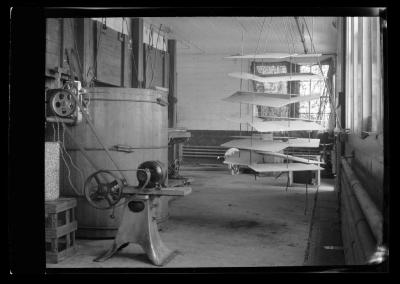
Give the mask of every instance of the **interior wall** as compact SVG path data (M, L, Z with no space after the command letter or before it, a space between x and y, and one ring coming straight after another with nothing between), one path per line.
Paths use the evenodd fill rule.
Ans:
M97 87L133 87L132 77L134 60L132 56L132 47L135 43L131 39L127 32L129 25L120 30L116 29L123 22L109 19L105 27L101 22L88 18L49 18L46 22L45 78L45 87L50 89L61 88L64 82L70 79L66 50L74 50L75 55L70 58L74 63L77 73L81 67L84 81L89 82L94 75L95 79L90 85ZM168 87L169 61L168 53L143 44L144 48L144 63L149 62L145 79L146 87ZM45 141L54 141L63 136L63 129L61 124L47 122L45 128ZM64 161L60 161L60 180L66 180L68 173ZM80 80L79 76L75 76L74 80Z
M342 18L339 25L341 32L340 40L338 44L338 67L336 77L337 81L337 96L344 91L345 99L339 109L346 114L343 128L347 129L347 134L342 142L338 142L337 147L338 151L344 147L343 156L352 158L347 159L352 170L372 201L382 213L384 209L384 173L383 122L381 118L382 113L373 111L372 115L373 125L366 128L362 122L370 119L363 110L368 106L374 110L379 109L383 102L383 92L380 81L382 80L382 42L379 31L376 38L365 31L375 24L377 19L355 18ZM342 168L338 176L341 196L341 210L342 236L345 250L346 264L358 264L365 263L371 255L367 249L376 246L376 241L372 235L364 215L360 210L361 205L355 197L353 190L346 179ZM360 232L364 222L366 231ZM371 67L374 71L371 75Z
M229 76L228 73L237 72L241 70L241 61L224 59L225 54L181 54L178 49L177 64L177 95L178 99L177 104L177 121L178 127L184 127L190 130L239 130L239 125L224 118L235 115L239 116L239 106L241 105L222 101L222 99L231 95L235 92L240 90L240 80ZM243 79L243 90L248 90L248 82ZM243 71L248 70L247 62L243 60ZM246 107L242 106L242 114L248 113Z
M349 130L348 138L345 144L345 155L355 155L351 162L354 170L359 174L359 178L378 207L382 210L383 194L383 174L384 170L383 151L383 113L382 108L383 102L382 75L382 46L380 29L379 24L379 18L375 17L355 17L351 18L346 18L346 64L345 68L346 76L346 84L345 89L347 101L346 106L346 126ZM371 121L371 114L373 123L367 127L366 121ZM371 29L376 31L371 34ZM370 111L366 113L366 108ZM371 109L377 111L371 112Z

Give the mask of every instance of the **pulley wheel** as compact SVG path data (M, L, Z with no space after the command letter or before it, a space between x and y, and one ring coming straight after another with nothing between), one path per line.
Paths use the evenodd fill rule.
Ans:
M76 108L76 102L74 98L73 99L73 95L70 91L63 89L51 89L53 90L49 90L49 102L50 108L55 115L62 117L67 117L73 114Z
M85 182L84 189L85 196L88 202L95 208L104 210L109 209L116 205L122 197L123 185L122 181L109 171L101 170L94 173L87 178Z

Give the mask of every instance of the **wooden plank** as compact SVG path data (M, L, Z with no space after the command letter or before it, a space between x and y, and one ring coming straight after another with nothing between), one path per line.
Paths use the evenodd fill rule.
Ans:
M313 53L303 54L277 53L265 53L261 54L256 54L238 55L234 55L223 58L230 59L284 59L293 58L300 59L315 58L315 59L320 57L323 55L320 53Z
M123 192L127 194L149 195L164 196L184 196L190 194L192 190L191 187L173 187L169 188L153 189L148 189L140 190L137 188L132 186L128 186L123 188Z
M242 72L233 72L235 73L230 73L228 74L229 76L241 79L259 81L257 82L266 83L272 83L286 81L291 81L312 80L322 80L323 76L311 73L293 73L289 74L287 73L279 74L275 74L263 76L263 77L248 73Z
M234 55L226 57L223 58L230 59L273 59L271 58L277 59L281 59L286 58L291 56L291 54L289 53L265 53L261 54L256 54L238 55ZM297 54L292 54L292 56L296 55Z
M71 208L76 207L77 203L76 199L74 198L65 198L63 197L53 201L46 201L45 204L45 212L48 213L56 213L64 211Z
M97 35L99 39L101 36L99 47L97 51L97 71L96 69L97 79L99 81L117 86L121 86L122 80L121 66L122 58L122 44L118 36L118 32L114 30L109 28L103 29L100 23L96 23L99 31Z
M203 155L185 154L184 152L183 156L185 157L196 158L216 158L216 156L214 155Z
M75 246L71 247L70 247L60 252L54 253L56 252L46 252L46 262L49 263L57 263L63 260L68 257L73 255L76 251L76 250Z
M46 227L52 228L56 228L58 225L58 217L57 213L49 213L48 216L48 221L49 219L48 226Z
M74 222L71 222L62 226L57 227L53 228L46 228L45 233L46 240L50 240L56 238L58 238L65 235L77 230L77 221L72 221Z
M132 48L133 63L132 70L132 88L141 88L143 85L143 79L144 81L143 74L143 35L143 18L132 18L131 21L131 28Z
M205 151L207 152L203 151L184 151L184 154L195 154L202 155L200 154L209 155L224 155L225 151L218 151L220 152L212 151Z
M283 158L289 160L307 164L325 164L324 162L316 161L317 160L307 159L290 155L283 154L274 152L260 151L256 151L259 153L264 155L268 155Z
M267 164L252 164L247 166L257 172L263 173L268 172L281 172L300 171L307 171L311 170L314 171L318 170L322 170L324 169L316 165L307 164L293 163L271 163Z
M184 145L184 148L206 148L213 149L213 148L220 149L225 147L217 146L207 146L191 145Z
M285 143L281 141L266 141L258 139L257 140L245 139L237 139L225 143L220 146L231 148L246 149L251 150L266 151L277 152L282 150L288 147L290 145L287 143Z
M72 208L70 209L68 209L65 214L66 224L66 225L71 223L70 216L70 211L74 209ZM70 246L71 241L70 237L70 233L67 233L66 236L66 245L68 249Z
M225 143L220 146L231 148L246 149L250 150L272 152L277 152L289 147L303 148L304 147L310 148L314 148L319 146L319 139L313 139L303 138L291 139L287 141L274 140L270 141L268 140L254 139L245 139L236 139Z
M292 103L296 103L306 101L308 101L321 98L319 94L303 96L288 94L259 93L255 92L243 92L239 91L226 98L221 100L230 102L239 103L244 103L249 104L266 106L273 107L281 107Z
M58 240L56 238L52 238L50 241L51 245L51 252L56 253L58 253Z
M149 46L145 44L144 54L145 56L145 60L144 64L145 68L145 82L146 88L152 88L156 86L163 86L163 80L164 74L163 76L164 67L163 60L165 52Z
M245 138L259 139L263 139L263 138L262 134L255 134L252 136L245 135L239 136L235 136L237 135L229 136L233 138L247 139ZM297 137L293 137L277 136L273 136L273 140L280 140L293 139L297 139ZM265 138L264 140L266 140Z

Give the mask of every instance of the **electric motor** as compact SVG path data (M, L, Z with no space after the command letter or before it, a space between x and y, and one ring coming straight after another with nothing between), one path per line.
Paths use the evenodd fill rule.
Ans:
M146 188L152 188L158 186L156 185L165 186L165 182L167 177L167 171L165 166L162 162L158 161L147 161L139 165L138 169L148 169L150 172L151 176ZM139 182L139 187L143 186L145 183L147 178L145 172L141 171L137 171L137 178Z

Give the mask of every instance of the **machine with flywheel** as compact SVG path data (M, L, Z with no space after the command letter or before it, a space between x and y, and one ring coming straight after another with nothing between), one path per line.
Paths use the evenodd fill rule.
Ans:
M99 210L105 210L114 209L118 206L124 206L122 218L115 238L111 247L101 255L94 259L94 261L105 261L130 243L136 243L140 245L154 265L163 265L174 256L174 252L167 248L160 237L155 216L155 211L160 202L160 196L185 196L192 192L187 182L170 187L166 186L166 182L168 174L168 168L159 161L145 161L136 169L121 169L111 155L100 138L86 111L88 102L84 100L85 90L77 84L69 82L63 88L47 90L48 102L52 117L56 122L61 122L66 132L95 170L84 182L84 195L90 205ZM92 160L86 151L75 139L64 122L70 119L74 124L83 117L86 121L94 135L116 169L100 169ZM137 186L129 185L124 175L125 171L136 171ZM110 217L114 219L113 212Z
M105 253L95 259L95 261L104 261L111 257L118 251L125 247L130 243L136 243L140 245L146 253L148 257L154 265L163 265L174 256L173 251L169 250L162 241L158 232L157 223L153 212L159 203L159 197L164 196L184 196L191 193L191 188L187 186L166 187L165 183L167 175L166 169L162 163L158 161L148 161L141 164L136 171L137 171L138 186L131 186L127 185L120 179L110 171L104 170L97 171L88 177L84 187L85 197L92 206L101 210L106 210L112 208L118 204L123 197L126 200L121 204L125 206L121 223L116 236L112 245Z

